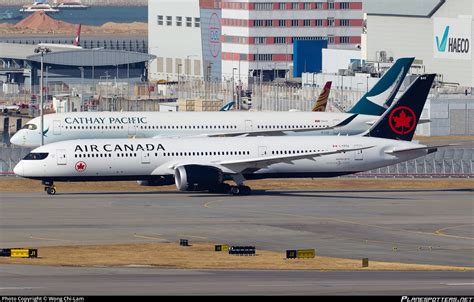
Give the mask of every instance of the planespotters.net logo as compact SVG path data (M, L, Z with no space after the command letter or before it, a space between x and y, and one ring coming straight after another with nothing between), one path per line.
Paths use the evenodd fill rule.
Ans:
M474 297L443 297L429 296L431 297L425 296L421 297L419 296L415 297L403 296L402 295L401 302L474 302Z

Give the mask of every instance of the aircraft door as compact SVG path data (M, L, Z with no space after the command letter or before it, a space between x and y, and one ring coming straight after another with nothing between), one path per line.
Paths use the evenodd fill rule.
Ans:
M253 125L251 120L245 120L245 131L253 131Z
M66 154L66 150L62 149L57 149L59 150L56 150L57 161L57 165L66 165L67 163Z
M141 154L141 163L144 164L150 164L150 152L144 151L142 151Z
M265 146L259 146L258 149L259 157L263 157L267 156L267 147Z
M355 160L363 160L363 150L358 150L356 151L355 152ZM354 148L361 148L364 146L360 145L354 145Z
M128 127L128 135L131 136L135 136L136 134L136 126L133 124L129 124Z
M56 135L60 135L61 133L61 121L59 120L54 120L53 123L53 134Z

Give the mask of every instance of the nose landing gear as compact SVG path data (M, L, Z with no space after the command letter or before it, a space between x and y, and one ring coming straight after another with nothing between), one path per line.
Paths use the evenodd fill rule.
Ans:
M55 195L56 193L56 187L55 187L53 182L51 181L42 181L42 184L45 185L44 189L47 193L49 195Z

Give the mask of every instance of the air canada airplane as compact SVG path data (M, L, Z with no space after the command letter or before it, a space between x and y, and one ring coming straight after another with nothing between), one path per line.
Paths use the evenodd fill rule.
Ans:
M101 181L140 180L150 185L167 185L175 183L179 191L205 191L238 194L249 194L251 189L244 185L244 180L270 178L332 177L365 171L394 164L416 158L437 151L436 147L430 147L411 142L418 121L435 76L431 74L421 76L411 85L402 97L395 101L379 120L366 132L357 136L285 136L271 137L183 138L96 139L76 140L53 143L35 149L17 164L14 170L15 175L42 181L48 194L56 194L55 181ZM231 187L225 180L232 180L236 185Z
M262 112L230 111L225 113L219 112L78 112L49 114L44 116L44 126L41 132L40 116L30 121L11 138L10 142L15 145L26 147L36 147L41 145L41 133L43 133L45 144L73 139L110 138L148 138L202 136L213 137L232 136L281 135L352 135L364 132L373 124L386 109L385 105L380 96L372 96L377 104L369 101L372 89L358 103L363 102L350 113L306 112ZM375 91L386 89L391 93L385 93L387 104L391 104L414 58L401 58L389 69L374 87Z

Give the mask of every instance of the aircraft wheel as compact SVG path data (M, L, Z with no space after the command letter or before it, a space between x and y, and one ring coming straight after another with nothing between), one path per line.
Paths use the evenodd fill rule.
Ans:
M241 190L240 188L236 186L232 186L230 190L230 193L235 196L239 195L241 194Z
M47 194L50 195L55 195L56 193L56 189L53 187L47 187L46 190Z

